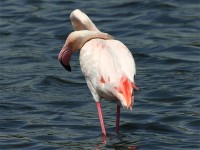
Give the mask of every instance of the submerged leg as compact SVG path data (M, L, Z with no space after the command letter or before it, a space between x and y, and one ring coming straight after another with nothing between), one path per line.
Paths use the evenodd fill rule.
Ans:
M121 106L117 105L117 109L116 118L116 133L119 133L119 129L120 115L120 107Z
M102 130L102 132L105 136L106 134L106 132L104 122L102 113L101 104L100 102L96 102L96 104L98 112L99 117Z

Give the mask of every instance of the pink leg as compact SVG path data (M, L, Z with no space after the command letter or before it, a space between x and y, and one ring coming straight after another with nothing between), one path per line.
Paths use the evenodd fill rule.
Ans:
M96 104L98 111L98 113L99 117L102 130L102 132L106 137L106 132L104 124L103 116L102 113L101 104L102 103L98 102Z
M117 109L116 118L116 132L119 133L119 129L120 115L120 107L121 106L117 105Z

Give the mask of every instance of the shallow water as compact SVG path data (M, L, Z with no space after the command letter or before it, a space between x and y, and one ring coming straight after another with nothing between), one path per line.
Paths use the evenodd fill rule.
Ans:
M195 0L178 2L174 0L166 2L161 0L133 1L126 0L120 1L91 1L37 0L23 0L19 1L9 0L0 2L0 101L0 149L38 150L44 149L128 149L153 150L157 149L168 150L177 150L200 149L200 103L199 98L200 86L200 8L199 1ZM109 33L122 42L130 49L134 56L137 66L137 73L136 82L140 89L135 96L133 111L121 110L121 119L120 134L114 133L116 105L105 101L102 102L107 132L106 144L102 143L101 131L95 104L89 91L79 67L78 54L73 55L72 66L73 71L70 73L65 71L58 61L57 56L67 36L72 30L69 18L70 12L78 7L90 16L100 30Z

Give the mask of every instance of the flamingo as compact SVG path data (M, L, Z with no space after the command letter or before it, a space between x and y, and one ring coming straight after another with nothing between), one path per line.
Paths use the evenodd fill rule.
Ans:
M119 41L114 39L113 37L106 33L101 32L90 19L86 14L78 9L75 9L70 15L71 22L73 27L75 31L69 34L64 45L59 54L58 58L61 63L66 70L71 71L70 60L73 53L80 50L80 54L79 58L80 62L80 66L86 80L86 82L96 104L97 109L101 127L103 135L107 135L105 127L102 113L101 102L102 99L113 101L117 103L116 124L116 132L119 133L120 111L120 106L131 110L134 102L134 89L138 90L138 87L135 85L134 78L136 74L136 67L134 59L131 53L127 47L123 43Z

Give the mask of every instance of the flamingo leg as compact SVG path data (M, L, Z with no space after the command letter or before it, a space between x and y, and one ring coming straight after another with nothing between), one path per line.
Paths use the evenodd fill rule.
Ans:
M101 104L100 102L96 102L96 104L98 112L100 122L102 130L102 132L106 137L106 132L104 122L102 113Z
M121 106L117 105L117 109L116 118L116 133L119 133L119 129L120 115L120 107Z

